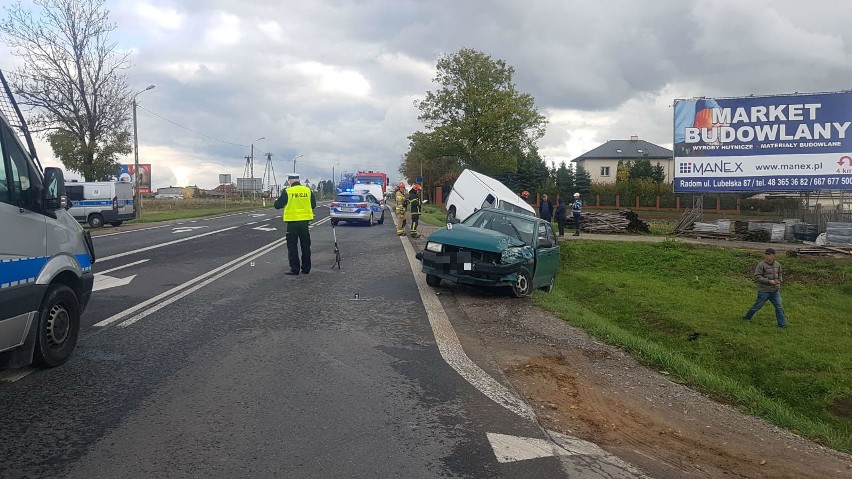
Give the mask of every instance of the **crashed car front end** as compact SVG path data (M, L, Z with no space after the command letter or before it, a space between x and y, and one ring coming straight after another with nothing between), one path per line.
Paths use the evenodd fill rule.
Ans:
M517 281L519 271L523 268L531 269L534 262L534 251L531 246L504 238L482 244L461 245L458 243L477 243L473 241L452 241L458 244L441 243L439 238L431 237L425 249L416 255L422 264L421 272L437 276L443 279L463 284L486 286L510 285ZM484 248L478 250L477 246Z

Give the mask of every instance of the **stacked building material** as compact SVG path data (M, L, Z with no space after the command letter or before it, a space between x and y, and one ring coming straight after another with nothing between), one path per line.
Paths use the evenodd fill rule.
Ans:
M583 232L607 234L605 233L649 232L649 228L647 224L639 218L635 212L628 210L622 210L617 213L585 212L581 213L581 229ZM574 228L573 216L569 216L566 224L566 228Z
M828 222L826 232L826 244L834 246L848 246L852 245L852 223L836 222Z

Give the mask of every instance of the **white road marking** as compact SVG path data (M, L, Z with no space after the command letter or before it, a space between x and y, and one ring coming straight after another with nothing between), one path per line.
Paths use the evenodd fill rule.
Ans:
M254 230L264 231L268 232L273 231L277 231L277 228L273 227L269 227L271 226L268 224L264 224L266 225L263 225L252 228Z
M130 255L159 248L195 239L231 230L238 228L238 226L234 226L232 227L226 228L214 231L179 239L142 248L101 258L97 258L97 261L103 262Z
M148 259L145 259L137 261L103 271L96 274L106 274L123 269L130 267L147 262L150 260Z
M11 369L0 372L0 382L15 382L32 373L38 369L31 367L23 367L25 368Z
M253 225L258 223L257 221L253 221L253 222L246 223L246 227L247 226Z
M237 269L245 265L283 245L286 242L282 239L274 243L267 248L247 258L240 262L200 283L173 296L153 306L118 324L119 327L124 328L132 325L140 320L198 290Z
M492 433L487 433L486 435L492 447L494 453L498 462L503 463L514 462L545 457L550 457L558 455L568 455L569 453L558 447L555 447L553 443L544 439L531 438Z
M180 233L191 232L198 229L206 228L208 226L183 226L185 227L174 228L172 233Z
M100 273L94 274L93 292L127 285L138 275L134 275L124 278L117 278Z
M266 214L261 214L256 213L248 215L253 218L258 218L266 216Z
M489 375L477 365L466 355L442 305L434 291L425 282L425 276L420 270L420 264L415 258L413 247L406 237L400 237L429 320L440 353L444 360L468 382L490 399L516 414L531 421L535 421L535 414L527 404L518 396Z
M597 445L588 441L547 430L547 433L554 442L554 446L557 450L557 455L568 457L577 457L585 459L579 463L585 466L590 462L587 458L597 465L594 472L601 478L650 479L646 474L631 464L604 450Z
M96 327L102 327L107 326L162 300L173 294L190 287L194 284L204 280L254 255L263 250L279 246L286 241L281 238L244 255L212 270L145 301L129 308L99 322L94 325Z

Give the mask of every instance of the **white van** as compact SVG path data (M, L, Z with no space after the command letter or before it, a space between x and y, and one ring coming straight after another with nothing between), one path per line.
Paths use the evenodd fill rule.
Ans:
M495 179L468 169L465 169L455 182L446 202L447 216L447 222L458 219L462 221L475 212L483 208L497 208L535 216L535 210L520 197L499 181Z
M102 227L106 223L119 227L123 222L135 218L135 211L133 203L133 185L128 182L65 182L65 186L70 204L69 213L81 223L87 223L94 228Z
M59 168L45 168L43 173L25 122L1 71L3 90L0 95L0 338L0 368L21 367L34 363L45 368L60 365L68 359L76 344L81 316L91 295L94 279L91 268L95 258L91 237L67 211L63 173Z
M386 201L385 196L382 190L382 186L375 184L356 184L353 188L353 192L358 193L365 193L373 195L377 199L379 200L381 205L385 205Z

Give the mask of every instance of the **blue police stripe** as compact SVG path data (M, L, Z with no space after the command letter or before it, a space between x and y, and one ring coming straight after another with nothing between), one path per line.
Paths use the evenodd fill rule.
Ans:
M72 201L72 207L86 207L101 206L112 207L112 200L81 200L79 201ZM133 200L118 200L118 206L133 206Z
M80 265L83 272L87 272L91 270L92 266L91 259L88 253L84 254L79 254L75 256L77 260Z
M3 289L35 281L38 275L48 260L48 257L21 258L0 261L0 289Z

